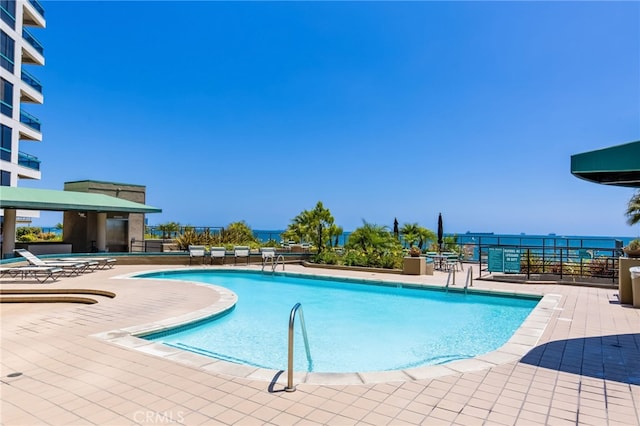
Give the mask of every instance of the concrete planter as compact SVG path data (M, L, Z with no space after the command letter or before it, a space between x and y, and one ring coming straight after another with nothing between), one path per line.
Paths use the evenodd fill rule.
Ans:
M427 265L425 257L404 257L403 262L403 274L410 275L425 275L427 272Z

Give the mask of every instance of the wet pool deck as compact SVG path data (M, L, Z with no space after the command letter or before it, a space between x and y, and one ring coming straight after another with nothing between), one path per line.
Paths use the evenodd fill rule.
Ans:
M96 304L1 304L1 345L0 422L7 425L74 424L238 424L242 425L459 424L527 425L531 424L640 425L640 310L618 304L617 290L579 286L516 284L476 281L473 288L545 295L545 305L539 309L532 323L500 350L477 359L411 371L336 376L296 374L297 392L283 392L287 373L234 367L187 353L161 349L129 334L164 326L195 316L205 315L230 303L229 296L202 285L170 281L125 279L129 274L168 267L118 265L114 269L61 279L53 284L0 280L0 289L70 288L107 290L116 293L116 297L89 296L100 302ZM326 270L287 265L287 272L294 272L439 285L446 283L446 275L438 272L433 276L410 276ZM458 274L458 287L464 280L464 274Z

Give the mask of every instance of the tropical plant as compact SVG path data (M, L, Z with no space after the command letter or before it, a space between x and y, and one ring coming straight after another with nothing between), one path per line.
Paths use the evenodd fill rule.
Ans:
M631 198L628 203L627 209L625 213L627 217L627 223L631 226L636 225L634 224L640 223L640 190L638 190Z
M400 243L389 230L386 226L382 226L369 223L363 220L363 226L353 231L349 236L348 242L345 246L348 252L345 255L345 265L349 261L356 263L363 263L357 266L379 266L392 264L395 265L400 263L402 258L402 247ZM389 260L389 255L394 260Z
M328 235L328 239L327 239L329 248L330 247L337 247L339 244L339 237L344 233L343 228L334 224L331 224L327 229L326 231Z
M243 221L240 221L229 224L222 232L220 243L225 244L248 245L259 243L250 227Z
M421 250L429 246L429 243L437 241L437 235L432 231L428 229L423 227L418 227L418 238L419 236L418 246Z
M190 245L202 245L202 240L200 235L196 233L193 228L187 227L183 233L175 238L175 242L178 246L180 250L187 250Z
M336 252L329 250L325 250L313 256L313 262L320 264L324 264L335 265L340 263L340 256Z
M179 231L180 227L179 223L175 222L168 222L166 223L157 225L157 229L162 232L162 239L167 239L171 238L176 235Z
M402 236L405 243L409 245L409 248L413 247L414 244L418 241L420 232L420 226L416 223L406 223L402 225L399 231Z
M436 234L432 231L415 223L405 223L400 229L400 233L402 236L405 243L409 245L409 248L413 247L413 245L417 243L418 248L421 250L428 247L430 242L435 241L437 238Z
M321 201L318 201L314 209L309 211L305 209L293 219L288 227L282 235L283 239L290 240L297 242L311 242L318 247L318 252L321 252L326 245L330 245L330 241L332 237L339 236L342 232L340 227L331 228L334 224L334 219L329 209L326 209Z

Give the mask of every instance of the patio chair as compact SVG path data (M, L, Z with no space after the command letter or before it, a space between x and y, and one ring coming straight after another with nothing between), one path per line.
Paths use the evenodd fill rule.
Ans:
M454 270L458 271L458 266L460 263L460 258L458 254L456 253L447 253L446 255L445 264L445 268L447 271Z
M15 252L26 259L31 265L36 266L55 267L63 269L66 276L79 275L89 270L97 265L97 262L91 261L62 261L58 260L50 261L41 259L25 249L14 249Z
M205 253L205 248L204 246L196 245L189 245L188 249L189 253L190 261L189 263L191 266L193 259L197 258L201 258L201 263L204 263Z
M57 280L59 276L63 274L64 270L60 268L44 266L19 266L15 267L0 268L0 277L7 275L13 278L19 277L23 280L30 277L36 279L38 282L43 283L50 279L53 281Z
M213 264L213 259L216 258L221 259L221 265L225 264L226 251L225 247L211 247L210 250L210 264Z
M246 264L249 265L250 257L250 248L247 246L237 246L235 247L234 248L234 266L237 262L238 258L246 258Z

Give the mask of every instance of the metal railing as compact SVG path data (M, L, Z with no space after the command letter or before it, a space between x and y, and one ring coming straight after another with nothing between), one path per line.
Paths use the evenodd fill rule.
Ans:
M44 19L45 16L45 11L42 5L36 0L29 0L29 2Z
M36 51L42 55L44 55L44 48L42 44L28 31L24 28L23 29L22 33L23 35L23 39L29 43Z
M287 385L284 390L291 393L297 389L293 384L293 369L294 347L294 326L296 313L300 310L300 322L302 330L306 352L309 369L310 372L312 368L312 362L307 334L302 307L300 303L296 303L290 312L290 316L288 330L288 372Z
M529 247L499 246L489 245L479 247L480 257L480 271L495 272L491 270L491 263L488 250L498 248L510 249L519 258L514 266L519 267L518 271L508 271L524 275L530 280L533 276L549 275L558 277L562 280L568 277L576 277L602 279L609 280L613 283L617 282L619 258L621 254L620 249L614 248L590 247L577 248L551 247Z
M41 162L38 158L32 155L20 152L18 154L18 164L25 167L38 171L40 170L40 166Z
M32 75L28 72L22 68L21 73L21 80L28 84L31 87L37 91L37 92L42 93L43 88L41 83Z
M24 111L20 111L20 122L35 130L39 132L41 131L41 121L32 115Z

